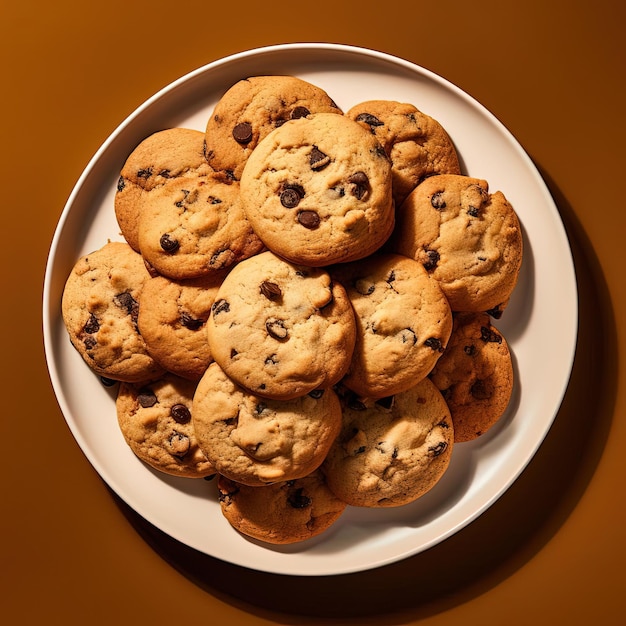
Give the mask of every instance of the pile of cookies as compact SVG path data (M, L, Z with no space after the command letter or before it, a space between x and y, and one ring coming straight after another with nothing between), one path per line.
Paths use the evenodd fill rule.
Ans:
M294 76L256 76L237 82L218 100L204 131L172 127L152 134L133 150L122 167L113 207L124 241L111 241L77 261L65 285L61 310L71 342L104 384L118 386L116 408L121 434L137 456L156 470L180 477L215 478L222 512L235 530L268 543L290 543L316 536L334 523L347 506L394 507L412 502L434 487L448 468L454 445L481 436L504 414L513 386L512 358L506 341L491 321L502 316L516 283L522 259L522 237L517 215L501 191L490 193L487 181L464 175L453 143L441 124L411 104L382 100L362 102L344 113L323 89Z

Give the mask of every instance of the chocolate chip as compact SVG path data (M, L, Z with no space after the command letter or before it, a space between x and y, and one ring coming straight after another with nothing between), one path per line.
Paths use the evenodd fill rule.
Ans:
M431 197L431 203L432 207L438 210L442 210L442 209L446 208L446 203L443 197L443 192L435 192Z
M318 214L314 211L310 210L303 210L298 213L297 218L298 222L303 226L308 229L314 230L319 226L320 222L320 218Z
M298 205L305 194L304 190L301 185L291 184L286 184L283 188L280 194L280 200L283 207L290 209L294 208Z
M441 441L436 445L428 448L430 454L432 454L432 456L436 457L440 455L447 449L448 445L445 441Z
M444 348L440 339L435 337L431 337L425 340L424 345L430 348L436 352L443 352Z
M125 180L121 175L118 180L117 187L117 191L120 192L124 190L125 186Z
M414 346L417 342L417 337L414 331L410 328L406 328L400 331L400 336L403 343L410 343Z
M92 350L97 345L97 341L93 337L89 336L84 339L83 342L87 350Z
M168 253L173 253L177 251L180 246L179 240L172 238L168 233L161 235L160 241L160 245L163 250Z
M475 355L477 350L475 346L472 344L468 345L465 345L463 349L466 354L470 356L474 356Z
M268 281L263 281L260 286L260 292L267 298L272 301L274 301L278 299L282 296L282 292L280 288L276 283Z
M356 121L360 122L364 122L370 126L372 133L376 127L379 127L384 125L382 121L380 121L377 117L372 114L368 113L361 113L356 117Z
M261 402L257 404L255 408L257 414L261 414L267 407L268 406L264 403Z
M303 489L299 488L294 492L290 494L287 499L288 503L294 508L299 509L305 508L311 505L312 501L308 496L303 495Z
M190 448L190 441L188 436L182 433L174 432L168 441L169 446L171 449L171 454L177 458L182 459L188 452Z
M495 331L489 328L482 326L481 329L481 338L484 342L488 342L501 343L502 341L502 336Z
M467 212L472 217L478 217L479 215L479 208L473 206L469 208Z
M138 302L135 300L129 292L122 292L113 298L114 303L121 308L126 310L127 314L131 316L132 319L136 321L138 316L139 306Z
M309 109L303 106L297 106L292 110L291 115L291 119L297 119L308 116L310 113Z
M365 173L360 171L352 175L348 178L348 182L352 184L351 192L353 196L360 200L365 196L368 190L369 186L369 179Z
M170 413L172 417L177 423L184 424L190 422L191 418L191 414L189 410L185 405L181 404L176 404L172 406Z
M145 168L147 169L142 169L138 170L137 175L138 178L147 179L152 175L152 168Z
M171 174L170 170L166 169L162 169L159 173L159 176L163 177L168 179L172 177Z
M213 315L216 316L221 313L228 312L230 311L230 306L228 301L224 299L221 299L213 303L212 308Z
M315 171L319 171L325 168L330 162L330 157L319 149L317 146L313 146L312 150L309 156L309 163L311 168Z
M252 139L252 127L250 123L246 122L243 122L238 124L233 128L232 133L233 138L240 144L245 144L249 143Z
M431 271L435 269L440 259L440 254L435 250L425 250L426 261L422 263L424 267L427 271Z
M284 324L282 320L272 318L267 320L265 326L267 331L270 336L278 340L284 340L288 338L288 331Z
M182 312L180 319L182 325L187 328L194 331L200 329L204 323L204 320L192 317L188 312Z
M83 328L83 331L88 334L93 334L98 331L100 327L99 322L95 315L92 313Z
M486 400L492 397L492 390L487 386L483 380L477 380L471 385L470 390L471 395L475 398L479 400Z
M142 408L148 408L154 406L157 402L156 396L153 391L149 388L143 388L138 391L137 400Z
M265 359L265 365L275 365L278 363L277 356L276 354L272 354Z

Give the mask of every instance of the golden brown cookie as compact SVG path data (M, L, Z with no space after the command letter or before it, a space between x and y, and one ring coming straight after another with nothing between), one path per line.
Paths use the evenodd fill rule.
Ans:
M341 420L341 409L338 398L332 389L318 390L295 399L283 401L266 399L245 390L234 383L215 362L210 365L200 381L194 396L192 412L194 428L198 444L219 473L237 482L253 486L301 478L318 468L339 431Z
M439 175L428 178L417 186L397 211L397 226L389 246L391 250L418 260L439 283L453 311L478 312L502 307L508 300L516 284L522 260L523 247L521 227L515 211L502 192L489 193L488 183L484 180L458 175Z
M356 329L353 310L344 288L333 281L325 270L292 264L269 252L264 252L240 263L231 271L220 286L206 327L212 356L234 381L258 395L276 399L287 399L303 395L317 388L328 388L340 380L347 370L354 348Z
M364 125L379 141L389 156L392 163L393 196L396 206L400 205L408 195L421 181L430 176L440 174L461 174L458 155L451 139L441 124L433 118L420 111L413 104L388 100L371 100L357 104L347 111L346 116Z
M363 260L336 266L330 269L332 277L345 287L354 309L357 328L357 338L350 367L342 383L358 394L368 397L383 397L398 393L411 387L430 372L446 346L452 327L452 315L447 301L438 283L432 279L420 263L402 255L377 253Z
M472 440L487 432L503 415L509 403L512 393L514 381L514 374L511 354L506 340L500 331L494 327L487 313L470 314L455 314L453 331L446 350L431 373L430 378L441 391L450 409L455 431L455 441L459 442Z
M321 266L363 258L378 249L387 239L393 228L394 216L391 192L391 164L383 148L372 134L358 123L342 115L319 113L308 117L290 121L268 135L251 154L243 171L241 185L244 210L255 231L269 249L292 262L313 266Z
M337 521L345 509L347 505L335 496L326 485L325 477L321 471L317 470L302 478L261 487L246 486L221 476L218 477L219 500L222 512L230 524L241 533L267 543L276 544L290 544L306 540L321 534Z
M147 384L136 384L122 383L119 388L116 403L116 409L119 425L126 442L140 459L155 469L171 475L192 478L207 477L215 474L215 470L197 445L191 418L191 407L196 384L168 373L158 380Z
M110 379L131 382L144 381L160 376L164 371L149 353L137 326L141 293L145 283L151 278L141 256L124 242L109 242L99 249L80 258L76 263L66 281L62 298L62 315L70 340L90 368L100 375Z
M449 410L440 392L429 379L425 378L408 390L382 400L364 399L348 394L342 398L343 420L341 433L333 445L322 467L331 490L342 500L353 506L372 507L394 507L412 502L430 490L437 484L449 465L454 441L454 432Z
M153 133L136 146L126 160L121 170L114 202L115 214L122 234L132 248L139 252L139 222L142 202L150 191L167 184L181 176L205 175L211 170L204 156L204 132L183 128L172 128Z

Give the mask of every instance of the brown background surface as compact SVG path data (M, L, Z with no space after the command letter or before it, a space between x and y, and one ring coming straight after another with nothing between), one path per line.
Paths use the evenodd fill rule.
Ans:
M88 3L68 0L49 3L3 3L0 33L2 57L2 277L2 518L1 612L23 624L338 624L518 625L622 623L625 586L624 476L626 471L625 374L618 364L626 353L624 263L625 208L623 199L625 127L625 4L613 1L442 2L280 3L134 2L127 0ZM496 504L466 529L430 551L376 571L328 578L291 578L248 571L194 553L153 529L115 498L87 461L66 426L48 380L41 334L41 294L47 254L57 221L72 187L94 152L119 123L148 97L176 78L222 56L259 46L298 41L344 43L373 48L408 59L447 78L483 103L512 131L541 171L554 196L571 241L580 288L580 335L571 384L551 432L524 474Z

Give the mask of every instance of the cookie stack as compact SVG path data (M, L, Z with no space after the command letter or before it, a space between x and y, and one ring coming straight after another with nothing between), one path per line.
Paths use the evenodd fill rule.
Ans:
M372 99L343 112L323 89L293 76L256 76L238 82L222 95L203 131L179 128L164 129L143 140L129 155L121 171L113 207L124 242L111 242L77 261L63 291L62 313L71 341L91 369L107 384L119 384L116 407L120 429L135 455L155 469L180 477L215 477L223 516L241 533L269 543L289 543L313 537L330 527L348 506L393 507L410 503L434 487L448 468L455 443L476 439L500 419L509 403L513 382L512 359L505 339L491 322L503 314L517 280L522 258L521 228L514 210L501 192L490 193L487 181L464 175L453 143L441 124L411 104Z

